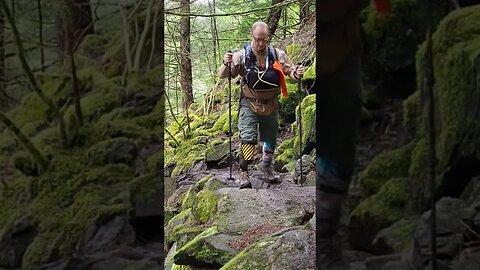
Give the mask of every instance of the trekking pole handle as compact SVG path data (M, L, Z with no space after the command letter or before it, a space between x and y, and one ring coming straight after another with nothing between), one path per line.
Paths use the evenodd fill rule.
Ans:
M299 76L298 81L298 89L297 89L299 92L303 92L301 90L301 79ZM299 66L303 64L301 62L297 62L296 65L294 72L295 74L295 78L296 76L296 72Z
M231 78L231 62L230 64L229 62L228 67L229 81ZM226 51L229 53L232 53L232 51L230 50ZM233 62L233 59L232 60Z

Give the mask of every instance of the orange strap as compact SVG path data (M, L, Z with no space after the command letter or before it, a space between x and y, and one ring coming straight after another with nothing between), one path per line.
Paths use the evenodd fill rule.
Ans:
M390 0L374 0L375 7L378 13L385 16L389 14L391 11L391 5Z
M272 67L279 73L281 90L282 96L286 98L288 97L288 93L286 85L285 75L284 75L282 66L281 65L278 61L275 61Z

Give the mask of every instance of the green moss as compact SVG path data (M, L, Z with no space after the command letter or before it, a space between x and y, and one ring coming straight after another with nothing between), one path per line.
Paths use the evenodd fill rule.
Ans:
M193 207L194 200L196 193L196 188L193 186L191 186L185 194L182 200L182 209L187 209Z
M21 129L22 133L26 135L27 137L31 137L35 135L43 129L48 126L46 122L43 120L38 120L36 121L30 122L25 124Z
M176 166L172 173L172 177L180 175L187 172L195 163L203 160L205 154L206 146L202 144L196 144L194 138L189 140L183 140L181 146L174 150L174 157L171 159L176 162Z
M14 152L14 151L19 145L18 141L17 140L13 134L8 130L4 130L6 131L0 132L0 152L5 154Z
M477 120L479 115L471 112L477 108L480 101L476 64L480 57L480 7L472 6L451 12L443 19L433 37L433 61L435 81L436 123L437 131L436 144L438 163L437 171L443 171L447 168L455 150L465 156L477 156L480 148L480 142L475 135L480 131L480 125ZM422 70L424 59L425 43L417 54L417 69ZM426 109L422 115L422 126L426 126L428 118ZM418 74L417 81L419 87L422 82L421 74ZM426 139L426 133L422 133L421 137Z
M171 270L191 270L192 268L190 266L186 265L179 265L173 264L173 268L172 266Z
M59 128L57 127L51 127L41 131L35 136L32 139L32 141L35 145L44 149L48 146L52 146L55 148L59 148L60 146L60 141Z
M24 151L20 151L16 153L15 153L12 158L13 162L13 166L24 174L28 176L34 176L38 175L39 171L39 167L38 166L31 155L28 152Z
M382 153L375 157L372 161L360 175L360 180L362 188L366 196L375 194L388 179L400 177L408 177L409 173L408 171L410 166L411 154L413 150L414 144L411 143L388 152Z
M213 191L206 190L202 190L196 194L193 200L192 213L197 220L202 223L206 223L216 214L217 210L217 206L218 198Z
M313 95L309 95L303 100L301 104L302 108L301 107L302 117L302 145L304 146L308 142L316 142L316 109L315 100L316 96L314 93ZM294 144L293 146L295 155L298 155L299 143L299 138L300 134L299 130L295 124L292 128L295 134ZM297 105L296 114L298 117L298 107Z
M168 241L168 243L172 243L177 242L182 238L186 236L190 240L194 238L206 230L206 228L200 226L196 226L191 223L187 223L185 224L181 224L175 227L172 232L170 236L169 234Z
M105 53L105 45L106 41L104 35L90 34L86 35L81 44L79 47L79 54L80 54L87 57L91 59L99 58L101 56Z
M97 140L109 138L113 138L122 137L134 139L138 141L144 143L148 142L151 137L149 131L145 128L138 125L135 122L128 120L123 119L121 120L106 122L102 122L94 125L95 133L91 136L98 138Z
M120 107L113 110L112 111L102 115L98 120L99 125L100 124L104 124L112 121L129 119L133 117L133 109L131 108Z
M431 11L428 11L428 3L420 1L410 0L397 0L392 2L392 8L391 13L387 16L379 15L373 4L363 10L360 16L365 37L366 47L364 54L363 68L366 76L370 81L377 82L382 75L391 74L391 72L413 68L415 53L419 44L424 40L426 30L428 25L427 14L431 16L433 25L435 25L447 14L444 8L444 3L438 0L434 0Z
M156 197L163 195L163 185L160 180L157 173L151 173L143 175L137 177L130 182L128 186L130 202L134 205L141 203L150 203L158 198Z
M211 191L215 191L219 189L227 186L225 183L220 180L216 178L210 178L206 183L204 189Z
M147 158L145 163L146 165L146 170L153 173L158 172L163 168L164 164L164 151L161 150L163 149L159 149L159 151L158 151L152 155L151 155Z
M97 144L89 148L88 152L88 156L90 160L90 164L98 164L119 163L132 164L137 154L137 148L136 144L133 140L126 138L121 137L119 138L108 139Z
M269 236L258 241L240 253L238 254L222 267L220 270L230 270L253 269L270 269L272 262L265 260L265 256L262 252L266 246L270 246L274 244L278 239Z
M181 248L177 250L174 256L174 261L179 261L183 260L187 257L193 258L198 261L211 264L223 265L235 256L231 253L217 249L209 244L205 239L214 235L218 234L218 230L216 226L207 229L192 240L186 244Z
M279 145L278 150L279 156L278 154L275 158L275 167L282 167L290 162L295 161L294 150L291 148L293 148L294 138L292 138L284 141Z
M204 190L205 185L212 177L213 176L209 175L207 176L206 176L197 181L195 185L194 184L194 189L198 191L202 190L203 188Z
M134 173L132 169L128 166L124 164L107 164L109 165L98 167L88 168L83 172L76 176L79 184L84 185L92 184L108 186L113 185L120 183L126 183L130 181L134 177Z
M120 106L120 101L117 94L113 93L106 93L108 94L100 93L93 93L86 96L81 99L81 104L83 115L85 120L89 121L93 121L97 119L104 114L110 112L115 108Z
M412 200L413 196L411 184L411 180L407 178L393 178L386 182L380 189L378 193L361 202L351 213L349 225L356 228L368 228L369 232L375 234L381 229L389 226L404 217L411 215L413 210L414 205Z
M133 99L136 94L140 94L143 96L152 96L158 93L157 87L159 84L159 80L161 79L163 70L159 67L151 70L146 73L147 74L131 73L127 78L127 83L125 91L125 95L124 99L129 100Z
M392 225L384 230L381 231L377 237L381 237L383 242L392 248L395 253L401 253L406 251L411 248L411 244L414 239L414 235L417 222L418 216L414 216L402 219L396 222Z
M24 96L22 100L21 105L14 111L13 115L12 120L17 126L21 128L26 124L30 122L44 120L47 118L48 112L48 107L40 98L36 93L29 93Z
M213 126L211 130L212 131L220 131L224 132L228 134L229 130L229 112L227 111L221 115L217 121ZM232 132L234 132L238 131L238 111L234 110L232 110L231 115L231 120Z
M402 105L403 107L403 124L412 135L415 135L419 123L421 112L421 110L420 91L416 91L405 100L404 100Z
M293 43L291 44L286 46L286 53L289 57L294 63L298 61L302 53L302 47L298 44Z
M428 148L428 144L426 139L420 139L416 144L411 157L411 164L409 168L409 174L410 176L416 178L414 179L419 179L426 178L427 174L427 169L428 162L427 164L428 159L427 159L429 151Z

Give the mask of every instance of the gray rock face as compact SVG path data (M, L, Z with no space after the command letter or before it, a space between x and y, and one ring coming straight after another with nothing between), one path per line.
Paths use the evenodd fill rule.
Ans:
M477 251L477 252L469 254L462 254L459 258L457 262L455 262L452 269L455 270L475 270L479 269L480 265L480 251Z
M216 218L219 231L231 235L240 235L252 227L260 225L267 224L288 227L305 224L310 219L314 209L313 201L315 197L315 189L311 187L297 188L287 190L271 189L266 190L262 189L257 190L251 189L240 189L225 188L218 190L217 193L220 197L217 207L217 216Z
M271 269L315 269L315 256L316 252L315 247L315 232L312 230L306 230L300 229L287 232L278 238L278 239L270 248L275 255L272 264Z
M0 240L0 267L11 268L20 267L21 265L23 256L28 247L38 233L35 226L30 218L26 217L15 224L4 234Z
M436 204L437 216L436 220L437 230L437 255L446 258L453 258L458 254L462 246L464 234L467 231L466 222L473 217L474 213L471 209L467 208L465 203L461 199L447 198L443 198ZM430 220L431 210L423 214L415 232L415 239L414 252L416 253L415 257L419 259L415 260L415 265L425 265L430 260L431 252Z
M302 269L311 270L315 269L315 232L311 230L307 230L297 227L293 227L264 238L258 241L243 254L241 254L234 258L226 265L221 270L260 269L282 270L297 269Z

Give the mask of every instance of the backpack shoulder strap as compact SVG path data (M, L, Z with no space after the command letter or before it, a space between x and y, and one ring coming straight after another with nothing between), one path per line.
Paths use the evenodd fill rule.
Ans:
M243 62L246 68L249 66L250 62L249 60L251 52L251 47L250 43L246 42L243 47L244 49Z

